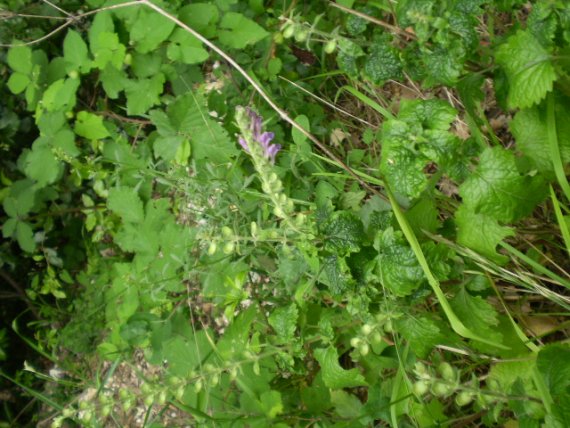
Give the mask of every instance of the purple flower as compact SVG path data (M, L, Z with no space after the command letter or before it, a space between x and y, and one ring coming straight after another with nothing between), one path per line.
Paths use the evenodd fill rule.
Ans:
M265 157L274 163L276 155L280 151L282 146L279 144L271 144L271 142L275 136L273 132L262 132L262 117L249 108L246 109L250 119L250 129L252 137L255 141L261 145ZM250 152L248 144L245 138L239 136L239 143L246 152Z

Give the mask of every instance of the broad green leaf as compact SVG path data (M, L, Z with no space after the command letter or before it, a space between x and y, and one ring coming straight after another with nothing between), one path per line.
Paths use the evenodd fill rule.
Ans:
M364 69L365 75L374 83L378 85L382 85L388 80L393 79L398 81L403 78L402 69L402 62L398 54L397 50L390 46L389 41L383 37L376 37L365 62Z
M128 115L140 115L145 113L151 107L160 103L160 96L163 90L163 86L165 81L165 76L161 73L160 73L149 79L128 80L125 84L125 91L127 98L127 111Z
M350 212L344 211L340 211L333 214L321 227L326 250L341 255L359 251L361 243L364 238L364 232L362 223L356 215Z
M288 342L292 341L295 335L295 331L297 327L298 310L296 305L293 302L291 305L284 307L276 308L271 314L268 319L269 324L272 326L276 333L283 341Z
M48 184L54 183L57 179L61 171L61 164L55 157L50 147L46 146L39 146L35 144L32 149L25 158L25 172L28 177L36 181L39 187L43 187Z
M66 69L68 73L72 71L87 73L91 67L91 61L88 55L88 49L86 44L80 35L75 30L69 30L64 40L63 46L64 56L66 63Z
M4 238L8 238L13 237L14 234L19 221L17 218L9 218L3 223L2 228L2 235Z
M436 345L444 343L447 339L436 322L427 316L406 314L407 315L395 321L396 330L410 343L410 347L418 357L423 358L427 357Z
M539 371L549 392L553 402L552 408L553 418L558 422L558 426L565 426L570 415L570 347L565 344L558 343L545 346L538 354L536 364Z
M69 129L65 128L58 131L54 136L50 138L50 144L56 151L59 155L59 149L65 155L71 157L76 157L80 154L80 150L77 147L75 143L75 134Z
M197 31L206 37L210 38L215 36L217 29L215 26L219 19L219 10L215 5L208 3L193 3L185 6L180 9L178 15L179 19L185 23L193 29Z
M255 22L239 13L231 12L224 13L224 15L220 23L220 29L218 32L218 36L221 43L231 48L238 49L243 49L248 45L254 44L268 36L269 33Z
M169 161L174 160L180 148L187 139L183 136L171 135L173 136L160 136L154 141L153 145L153 149L155 157L165 159L163 160Z
M292 137L294 142L298 145L302 145L308 138L296 128L293 127L291 131ZM295 122L297 123L310 133L310 123L308 118L304 115L300 115L295 118Z
M10 77L7 83L7 85L11 92L15 94L18 94L24 91L29 84L30 83L30 79L28 75L17 72L14 72Z
M335 412L342 418L349 420L355 421L359 418L363 406L360 400L354 395L349 393L342 390L338 390L334 391L331 391L331 402L334 406ZM360 423L359 426L363 426Z
M455 215L457 230L457 242L471 249L497 263L502 264L508 262L508 257L499 254L496 250L497 245L505 238L509 236L514 236L514 231L510 228L499 225L496 219L484 214L475 213L465 206L461 206L457 211Z
M497 49L496 56L497 63L502 66L506 73L509 83L508 103L510 108L525 108L530 107L543 99L547 93L551 91L557 76L549 54L529 31L520 30Z
M342 295L354 282L345 259L333 254L325 258L323 262L323 270L325 275L319 279L328 286L333 295Z
M284 406L282 400L281 393L274 390L264 392L260 396L260 401L262 409L264 413L269 419L273 419L284 411Z
M142 223L144 216L143 204L135 189L122 187L124 188L110 188L107 203L108 208L118 214L125 222Z
M481 336L498 343L502 343L502 335L498 332L496 328L499 324L498 314L495 308L489 304L486 300L479 296L474 296L470 294L464 286L459 286L453 299L450 300L450 304L457 315L464 323L466 327L476 332Z
M163 42L169 37L175 26L173 22L156 12L143 7L139 9L139 14L130 31L130 41L135 43L137 52L145 53L153 51Z
M501 147L486 148L480 157L479 164L468 179L460 186L459 191L465 206L469 211L487 215L500 222L510 223L520 219L531 213L535 206L547 196L546 185L540 176L533 177L522 175L517 168L515 158L513 153Z
M550 177L554 177L554 171L548 139L548 132L545 112L541 105L518 111L509 125L516 142L516 146L541 173L545 173ZM563 163L570 163L570 122L566 119L570 113L570 103L568 99L561 96L556 98L555 106L556 128L558 139L558 144Z
M89 28L88 34L88 38L90 47L93 54L99 49L99 35L102 33L115 33L115 27L112 16L112 12L108 11L104 11L96 14Z
M201 63L207 60L209 56L208 51L203 48L202 42L201 42L193 36L181 28L176 28L170 38L170 43L167 49L167 55L170 60L175 61L179 61L186 64L196 64Z
M102 71L108 63L112 64L116 69L121 69L125 57L126 49L124 45L119 42L119 39L117 34L113 32L102 32L97 35L97 41L91 44L91 48L94 58L94 64Z
M77 114L77 119L75 125L75 130L76 134L85 138L92 140L96 140L105 138L110 135L103 123L103 118L94 114L90 113L86 111L82 111Z
M373 247L378 251L378 272L380 280L385 287L397 296L407 296L422 285L425 281L425 277L414 253L400 232L396 232L390 227L385 231L380 233L376 239Z
M125 89L126 86L130 84L125 73L123 71L116 68L108 63L104 70L100 71L99 78L108 97L112 99L118 98L120 92Z
M325 349L321 348L315 350L314 354L321 367L321 371L324 384L329 388L334 389L350 388L360 386L366 386L367 384L364 378L356 368L346 370L341 367L338 361L338 354L336 348L332 347L329 347Z
M50 85L43 95L41 103L43 108L49 112L60 110L69 111L76 105L76 92L80 83L79 79L68 78L66 79L61 79Z
M15 71L27 75L31 74L33 65L32 56L32 51L30 47L26 46L16 46L8 49L7 59L8 65Z
M348 39L343 37L338 39L338 54L336 59L340 69L347 73L350 77L354 77L358 76L360 69L358 63L358 58L365 55L364 51L362 49L358 44L354 43Z
M25 179L14 182L10 187L10 193L3 201L3 208L10 217L25 217L33 208L36 196L36 188L33 181L29 179Z
M23 250L29 253L33 253L35 249L36 244L35 244L33 231L30 225L27 223L20 221L16 227L16 235L18 243Z

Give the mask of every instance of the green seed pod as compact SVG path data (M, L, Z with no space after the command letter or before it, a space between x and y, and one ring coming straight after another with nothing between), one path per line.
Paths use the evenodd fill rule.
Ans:
M157 400L157 402L161 405L165 404L165 403L167 399L167 394L166 390L161 390L159 394Z
M297 30L294 35L297 42L303 42L307 40L309 33L309 31L303 28L301 28Z
M216 242L211 242L208 248L207 253L207 254L211 256L215 254L217 249L217 245Z
M231 254L233 253L235 249L235 245L234 242L228 242L224 245L223 249L223 253L227 255Z
M334 40L329 40L325 45L323 49L324 49L325 53L330 54L331 54L336 50L337 42L337 41L333 39Z
M218 385L220 378L219 374L217 373L213 374L212 374L210 378L210 386L214 387Z
M258 377L260 374L260 366L258 361L255 361L255 362L253 366L253 371Z
M62 427L63 422L63 418L61 417L56 417L51 424L51 428L58 428Z
M222 237L223 235L226 239L227 238L233 237L233 230L227 226L223 226L221 230L222 232Z
M352 339L351 337L350 343L352 347L357 348L362 341L359 337L353 337Z
M282 33L278 32L273 35L273 39L276 44L282 44L284 40L284 36Z
M198 393L202 390L203 384L202 380L200 379L198 379L194 384L194 390L197 394Z
M463 391L456 395L455 402L459 407L462 407L468 404L473 400L473 396L471 392Z
M258 233L258 227L256 222L251 222L251 233L252 237L256 237Z
M294 24L290 24L284 28L283 33L282 33L284 38L287 39L292 38L295 33L295 26Z
M93 412L90 410L86 411L85 411L81 417L81 420L86 423L90 422L92 420L93 416Z
M181 385L176 389L175 394L176 399L181 400L183 396L185 391L185 387Z
M361 332L364 336L368 336L372 331L373 327L369 324L363 324L361 328Z
M65 418L69 418L75 415L76 411L75 409L69 407L65 407L62 412L62 416Z
M368 343L364 342L358 346L358 350L359 352L362 356L366 356L369 352L369 347Z
M435 382L432 387L432 393L436 396L440 397L444 397L448 395L452 392L452 390L450 386L444 383L440 382Z
M391 320L389 318L384 325L384 331L388 333L393 333L394 331L393 324Z
M68 75L70 78L71 79L77 79L79 76L78 72L75 70L71 70L68 74Z
M441 375L443 379L450 381L452 381L456 380L456 372L454 368L448 363L446 362L442 362L438 367L438 371Z
M101 416L105 418L106 417L110 415L112 408L112 406L108 404L103 406L102 405L100 412L101 412Z
M229 373L230 380L233 381L237 378L238 372L237 367L233 366L235 367L231 367Z
M423 363L418 361L418 362L415 363L414 370L417 375L421 377L424 377L429 374L428 373L427 367Z
M424 395L428 392L429 386L428 382L424 380L419 380L413 384L413 392L415 395L420 397Z
M143 401L146 406L149 407L153 405L155 401L155 396L154 394L150 394L146 396Z
M124 401L123 400L122 406L124 411L127 412L133 407L134 403L134 399L130 398Z
M90 403L86 401L81 401L79 404L79 409L81 410L85 410L89 408L90 407Z
M152 391L152 387L147 383L143 383L140 388L142 393L146 395L147 394L148 394Z
M132 64L132 55L129 53L127 53L124 58L124 64L128 66Z
M377 331L373 332L370 338L370 343L375 346L380 346L382 343L383 339L381 334Z

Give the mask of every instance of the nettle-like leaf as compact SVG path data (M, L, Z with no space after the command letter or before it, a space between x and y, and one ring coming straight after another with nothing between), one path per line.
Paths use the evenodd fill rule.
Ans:
M207 60L209 56L208 51L203 48L202 42L201 42L193 36L181 28L175 29L170 38L170 43L167 49L167 57L173 61L179 61L186 64L194 64L201 63Z
M243 49L247 46L258 42L268 36L269 34L266 30L255 22L239 13L232 12L228 12L224 14L219 26L218 36L221 43L231 48L238 49Z
M271 314L268 319L269 324L273 327L278 337L284 342L289 342L293 340L295 335L295 331L297 327L297 321L299 313L296 305L293 302L291 305L284 307L276 308Z
M339 38L338 43L338 54L336 58L339 68L352 77L357 77L360 70L358 64L357 65L358 58L365 55L361 47L357 44L345 38Z
M531 213L535 206L545 198L547 194L545 184L541 177L524 175L519 172L513 153L500 147L493 147L485 150L480 157L479 164L468 179L460 186L459 192L462 197L465 207L474 213L485 214L498 221L505 223L513 222L522 218Z
M208 3L193 3L185 6L180 9L178 15L179 19L195 30L202 34L205 37L211 38L215 36L217 31L216 25L219 20L219 10L215 5Z
M364 238L364 230L361 220L353 213L345 211L335 212L322 226L322 232L325 243L325 250L341 254L346 254L359 251L361 242Z
M397 296L407 296L422 285L425 281L425 277L416 257L414 253L403 236L401 232L397 232L391 227L379 233L374 244L375 249L378 250L378 269L381 282L385 287Z
M324 383L328 388L337 389L347 388L368 385L364 378L356 368L346 370L341 367L338 361L338 354L336 348L332 347L328 347L315 350L314 354L321 367L322 378Z
M457 315L464 323L466 327L484 337L497 343L502 343L502 335L498 332L496 328L499 324L498 314L495 308L489 304L486 300L479 296L474 296L469 293L465 286L459 286L453 299L450 300L450 304Z
M553 400L553 416L558 424L557 426L564 426L567 422L570 415L570 347L563 344L552 344L542 348L537 357L536 365L548 389Z
M78 135L91 140L96 140L105 138L110 135L108 131L105 127L103 123L103 118L94 114L84 111L82 111L77 114L77 120L75 124L75 133Z
M398 332L409 342L410 346L416 355L421 358L426 358L427 356L437 344L445 343L446 338L436 322L428 316L420 315L407 315L396 320L395 325Z
M554 172L548 139L548 131L546 121L546 113L543 105L521 110L517 113L509 125L514 137L516 141L516 146L528 159L538 171L550 177L554 178ZM558 96L555 101L556 131L557 129L558 144L561 156L564 163L570 162L570 123L567 119L570 112L570 100L562 96Z
M321 282L324 282L329 288L333 295L340 295L346 291L352 286L354 282L345 258L343 258L333 254L324 259L323 264L324 277L321 277Z
M507 101L510 108L527 108L541 101L552 89L553 83L556 79L556 73L549 54L529 31L519 31L509 38L506 43L500 46L496 53L496 61L505 70L509 83L509 91Z
M510 228L499 225L497 220L487 215L474 212L462 205L456 212L455 217L457 228L457 242L500 264L504 264L508 261L508 257L499 254L496 250L497 245L505 238L509 236L514 236L514 231Z
M125 222L142 223L144 216L144 210L142 201L138 195L136 189L132 188L111 188L109 192L107 203L108 208L118 214Z
M380 85L390 79L398 80L403 77L402 70L402 62L396 49L390 46L386 38L377 36L374 40L373 44L365 63L364 68L365 75L374 83Z
M416 198L425 190L428 180L423 169L431 162L436 163L440 168L454 179L459 180L463 179L461 165L466 163L463 153L462 142L448 130L457 113L455 109L443 101L434 99L425 101L421 100L403 101L398 119L389 120L385 122L383 127L382 158L380 166L380 170L387 182L394 191L407 197Z

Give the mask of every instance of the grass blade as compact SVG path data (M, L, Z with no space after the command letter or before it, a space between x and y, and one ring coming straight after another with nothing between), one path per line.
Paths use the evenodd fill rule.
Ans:
M570 232L561 210L560 204L556 196L552 186L550 186L550 192L554 210L562 235L568 254L570 255Z
M345 90L354 96L362 102L370 107L382 115L386 119L395 119L395 117L390 111L383 107L379 104L353 87L348 85L346 85L339 88L338 92Z
M554 96L550 94L547 100L547 133L551 156L556 177L560 186L568 201L570 201L570 186L566 177L559 147L556 126Z

